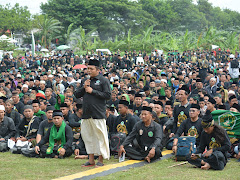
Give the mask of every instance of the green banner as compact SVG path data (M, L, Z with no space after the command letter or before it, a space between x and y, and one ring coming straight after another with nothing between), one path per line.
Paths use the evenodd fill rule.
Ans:
M226 130L230 138L239 139L240 139L240 113L234 112L227 110L216 110L211 113L213 118L215 122L216 123L218 124Z

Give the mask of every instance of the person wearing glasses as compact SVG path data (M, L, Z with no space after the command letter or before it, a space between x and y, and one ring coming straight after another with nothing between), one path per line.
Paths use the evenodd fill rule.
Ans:
M201 133L203 129L201 123L201 119L199 118L200 112L200 106L197 104L192 104L189 111L189 118L188 118L182 122L182 123L178 129L177 132L174 137L173 145L172 149L174 153L177 152L177 147L178 139L183 133L184 135L185 136L192 136L196 137L196 146L198 147L200 140Z

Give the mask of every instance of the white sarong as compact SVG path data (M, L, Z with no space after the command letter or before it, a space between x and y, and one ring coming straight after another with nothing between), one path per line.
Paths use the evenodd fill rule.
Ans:
M105 119L96 119L91 118L87 119L82 119L81 124L81 135L83 140L85 144L86 150L88 154L92 154L97 155L97 156L102 155L104 159L109 159L110 157L109 143L107 130L106 121Z

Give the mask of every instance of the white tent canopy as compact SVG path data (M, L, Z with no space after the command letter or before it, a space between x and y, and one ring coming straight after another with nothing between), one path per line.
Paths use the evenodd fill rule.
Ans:
M220 47L216 45L212 45L212 49L215 49Z
M101 51L102 52L106 52L110 55L111 55L111 51L108 49L96 49L96 52Z

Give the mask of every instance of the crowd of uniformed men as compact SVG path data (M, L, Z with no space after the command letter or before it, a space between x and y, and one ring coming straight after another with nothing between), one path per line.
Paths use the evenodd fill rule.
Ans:
M20 153L29 157L47 157L64 158L74 154L76 158L90 158L85 166L95 165L94 159L99 158L98 166L104 165L102 158L108 159L111 154L121 156L123 152L131 159L144 159L149 162L160 157L164 147L177 152L178 136L192 136L196 137L197 152L188 158L189 162L203 169L223 169L226 164L231 145L228 136L223 128L215 124L210 113L219 109L240 112L239 63L239 53L226 50L218 49L216 50L191 50L181 53L176 50L170 51L165 55L154 51L149 55L144 51L117 52L111 55L100 52L89 54L82 56L74 55L73 51L58 52L48 58L39 56L33 57L27 52L25 57L16 57L6 54L1 62L0 89L0 150L5 151L9 150L13 153ZM233 157L240 158L239 147L235 141L235 150L232 154ZM83 63L87 66L79 69L74 66ZM136 61L138 57L143 57L144 63ZM195 155L201 152L204 156L200 159Z

